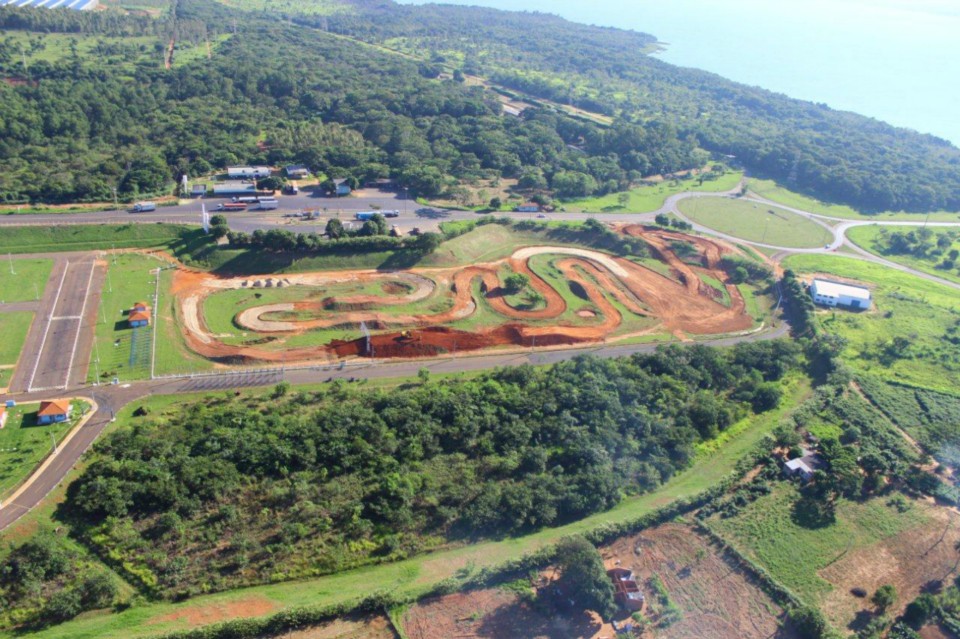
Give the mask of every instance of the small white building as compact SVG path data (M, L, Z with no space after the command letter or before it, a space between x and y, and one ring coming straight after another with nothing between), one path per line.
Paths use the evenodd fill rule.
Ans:
M810 481L813 477L815 470L804 458L797 458L787 461L784 465L784 473L789 476L797 476L801 477L803 481Z
M516 212L540 212L541 210L540 205L534 202L529 202L518 206L515 209Z
M871 292L867 288L825 280L815 279L810 288L810 293L815 303L821 305L835 307L840 306L855 309L870 309L872 302Z
M269 167L261 166L240 166L236 167L227 167L228 177L232 179L256 179L269 177L271 175L271 171Z

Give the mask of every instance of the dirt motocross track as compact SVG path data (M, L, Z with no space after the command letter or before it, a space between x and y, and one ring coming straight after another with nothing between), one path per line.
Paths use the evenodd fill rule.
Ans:
M622 312L610 299L637 317L655 318L659 324L645 332L671 333L682 339L692 335L726 334L747 330L754 326L741 293L719 266L721 256L740 252L723 242L640 226L625 226L620 232L645 240L656 257L670 267L670 277L623 258L592 250L558 246L522 247L507 259L457 268L437 269L422 268L400 273L370 271L307 273L268 277L223 278L182 269L175 274L173 290L188 344L193 351L216 362L233 363L260 361L317 361L353 356L375 356L379 358L417 357L503 346L565 346L606 340L624 323ZM360 326L361 321L378 333L368 340L332 341L325 345L277 350L254 345L226 345L205 326L203 307L208 296L222 290L305 286L322 287L346 282L380 282L384 295L331 298L264 305L243 310L234 317L234 324L250 332L279 339L311 330ZM563 295L530 268L531 258L546 254L574 292L578 289L590 309L576 317L589 318L580 325L559 318L569 310ZM541 297L537 308L513 308L499 279L505 268L529 277L529 287ZM468 331L443 326L475 315L481 300L475 298L477 281L483 302L504 321ZM453 305L437 314L392 314L388 307L416 303L438 294ZM729 305L722 303L724 294L703 282L700 274L723 282ZM674 243L687 244L687 262L675 254Z

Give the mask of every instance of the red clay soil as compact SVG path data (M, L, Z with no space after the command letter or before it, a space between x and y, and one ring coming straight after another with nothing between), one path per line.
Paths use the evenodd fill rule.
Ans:
M655 596L649 581L655 574L659 577L673 602L681 611L681 619L665 628L657 628L655 635L659 639L685 639L693 637L716 639L764 639L770 637L787 638L793 636L778 627L778 619L783 612L736 564L733 560L687 525L665 524L622 539L600 549L607 568L620 567L630 569L648 600Z
M402 619L403 632L410 639L442 639L465 638L490 639L590 639L597 637L602 627L600 622L591 614L561 615L551 615L540 609L521 602L516 594L496 589L483 589L448 595L420 602L409 609Z
M588 250L556 247L522 249L508 260L456 269L413 270L410 274L434 280L438 288L451 287L453 307L440 313L398 316L374 311L352 310L321 319L286 322L266 331L267 316L278 309L266 306L244 311L243 324L250 330L276 335L365 322L379 330L395 326L395 332L372 336L368 350L366 340L334 341L327 345L277 351L251 345L233 346L222 343L204 326L202 308L204 297L223 287L212 285L213 275L180 269L174 277L173 291L178 299L188 344L196 352L212 360L227 363L254 361L312 361L355 356L390 358L422 357L502 346L568 346L605 340L623 323L623 316L606 295L610 295L632 314L660 319L660 330L685 338L687 334L703 335L732 333L751 329L753 322L738 288L729 283L719 264L721 257L738 251L718 241L634 225L621 231L647 241L656 255L680 275L680 283L628 260ZM556 266L569 282L579 285L602 319L586 326L528 325L523 321L547 321L561 316L568 310L564 297L529 267L529 258L538 252L559 255ZM505 263L515 272L528 276L532 288L545 298L543 308L522 311L509 306L498 275ZM493 311L504 317L503 324L466 332L442 326L469 317L478 307L473 292L475 280L480 279L482 295ZM337 309L353 308L375 302L381 305L404 303L405 296L358 296L334 299ZM670 247L672 241L690 242L698 251L705 266L693 267L681 261ZM729 307L717 302L718 291L701 281L698 273L723 281L730 299ZM298 302L291 307L297 311L329 309L330 300ZM366 281L397 276L385 273L359 272L350 277Z
M195 627L238 618L248 618L264 616L274 611L277 607L270 601L261 597L250 597L245 599L225 603L207 604L199 604L182 608L174 612L149 619L145 624L150 625L177 622L186 627Z

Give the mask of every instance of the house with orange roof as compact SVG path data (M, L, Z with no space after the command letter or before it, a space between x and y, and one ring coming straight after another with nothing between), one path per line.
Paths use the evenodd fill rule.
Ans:
M151 320L151 314L150 307L144 302L136 302L128 315L128 323L131 328L143 327L149 325Z
M68 420L70 416L72 408L69 399L54 399L56 400L41 401L37 416L37 423L41 425L63 422Z
M7 414L5 406L0 405L0 430L4 427L8 418L8 414Z

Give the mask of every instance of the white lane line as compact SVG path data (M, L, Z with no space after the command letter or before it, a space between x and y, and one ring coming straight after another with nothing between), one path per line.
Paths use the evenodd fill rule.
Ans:
M53 321L64 320L77 320L82 318L83 317L78 315L76 316L61 316L53 317L49 318Z
M82 329L82 319L76 330L74 343L69 362L64 388L70 385L70 381L72 373L72 369L79 340ZM80 314L80 318L84 317L93 275L96 267L96 262L91 262L91 267L87 286L84 294L83 303Z
M48 333L52 322L50 317L48 316L46 327L43 334L41 343L27 389L29 393L33 391L33 384L39 363L42 357ZM55 297L54 307L56 307L62 288L65 278L70 266L67 260Z

